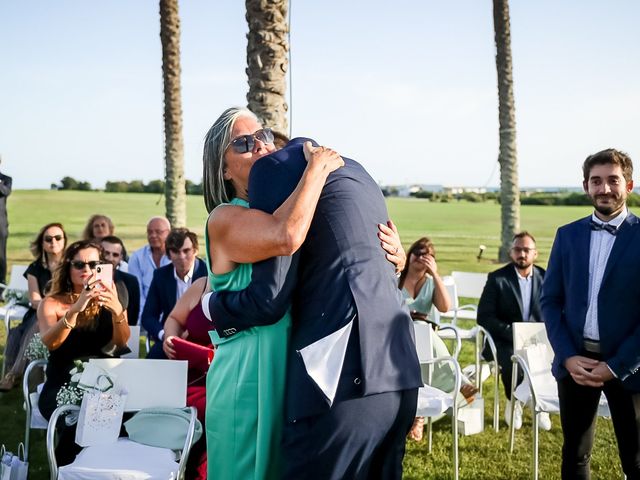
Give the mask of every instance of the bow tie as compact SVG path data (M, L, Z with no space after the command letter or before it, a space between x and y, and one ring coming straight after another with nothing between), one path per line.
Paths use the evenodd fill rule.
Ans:
M615 236L618 232L618 229L614 226L610 224L605 223L603 224L596 222L592 219L590 222L590 227L592 231L602 231L602 230L606 231L610 234Z

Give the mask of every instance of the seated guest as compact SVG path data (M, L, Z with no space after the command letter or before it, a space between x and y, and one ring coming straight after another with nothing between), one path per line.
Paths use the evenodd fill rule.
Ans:
M127 316L130 325L136 325L139 314L140 306L140 288L138 280L135 276L125 272L120 268L123 262L125 248L121 238L114 236L107 236L102 239L101 244L104 260L112 264L114 268L114 280L121 296L120 288L124 288L128 299Z
M53 274L50 290L47 295L41 302L38 309L38 323L43 342L50 352L46 375L46 380L39 398L39 409L45 418L49 419L57 406L56 396L61 387L70 381L70 371L74 366L74 360L92 357L106 357L113 348L124 347L130 335L126 307L118 297L115 283L109 286L95 279L95 270L100 261L100 245L87 241L78 241L68 246L61 262ZM59 465L71 463L80 449L74 442L74 429L63 427L56 453Z
M163 348L164 352L169 359L189 360L189 383L187 389L187 405L196 407L200 421L204 424L205 418L206 394L206 376L210 362L213 357L213 348L209 334L212 324L205 316L200 303L201 297L207 288L207 277L201 277L194 281L177 303L165 321ZM207 474L205 436L193 446L189 459L188 465L187 478L200 479L206 480ZM197 351L184 352L173 345L176 338L176 343L182 340L186 341L188 346L193 345ZM201 346L208 348L210 352L197 348ZM206 361L202 360L201 355L207 355Z
M116 230L112 221L108 216L100 214L95 214L90 217L84 229L82 237L83 240L90 240L95 242L99 242L105 236L113 235Z
M443 282L437 271L437 264L435 258L435 249L431 240L426 237L422 237L410 246L406 265L400 274L399 285L413 320L434 321L429 315L433 306L441 313L447 312L451 307L451 299ZM434 366L431 386L446 391L452 391L455 383L453 370L449 364ZM416 417L408 437L419 442L423 438L424 417ZM445 344L439 336L435 335L431 338L433 342L434 357L441 357L450 355ZM463 397L471 401L478 389L465 380L460 390Z
M510 425L511 415L511 408L515 408L514 417L514 429L520 429L522 424L522 405L517 401L512 405L511 397L513 341L512 323L525 321L542 322L540 300L545 270L533 264L537 256L535 238L529 233L524 231L514 236L510 253L512 262L489 274L478 305L477 323L489 331L495 343L501 374L507 400L505 411L505 421ZM539 427L545 430L551 430L551 423L548 413L542 412L539 416ZM486 346L484 353L485 358L489 358L491 354ZM518 382L522 381L523 376L520 371Z
M177 228L171 230L166 240L167 254L171 263L163 267L157 269L154 273L141 317L141 323L151 339L156 342L151 349L147 356L149 358L162 359L166 358L162 346L164 338L164 324L167 317L174 307L177 301L189 287L193 280L207 275L207 268L205 263L197 257L198 251L198 244L197 235L185 228Z
M170 263L169 259L165 254L165 242L170 230L170 223L165 217L152 217L147 224L147 234L148 244L134 252L129 259L128 273L137 277L140 285L140 312L142 312L155 270Z
M31 245L31 252L35 259L28 267L24 274L27 279L30 307L19 326L10 330L5 351L5 362L8 372L0 383L0 391L7 391L13 388L25 370L27 361L24 357L24 353L34 334L38 332L36 312L52 276L52 272L56 269L62 258L67 239L63 226L59 223L50 223L41 228L36 238Z

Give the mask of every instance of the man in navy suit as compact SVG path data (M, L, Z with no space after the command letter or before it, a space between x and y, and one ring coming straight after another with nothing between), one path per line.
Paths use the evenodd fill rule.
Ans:
M197 235L185 228L176 228L171 230L166 239L166 250L171 263L155 270L141 317L142 325L151 339L155 341L146 358L161 359L166 359L162 346L164 335L164 322L178 300L195 279L207 275L206 264L197 257L198 251L198 244Z
M511 408L515 408L514 428L519 429L522 424L522 409L520 403L511 403L511 394L513 342L512 323L525 321L542 322L539 299L545 270L534 264L537 254L535 238L528 232L524 231L514 235L510 252L512 262L489 274L478 305L477 323L487 329L494 340L497 352L497 358L507 399L507 407L505 411L505 420L509 425L511 417ZM541 428L548 430L552 427L547 413L541 412L539 419ZM487 358L491 358L491 352L487 343L483 355ZM520 373L519 382L523 379Z
M418 388L422 384L409 313L403 306L392 264L386 260L377 238L377 225L389 220L384 200L378 185L357 162L344 158L345 166L329 175L304 244L294 256L273 258L253 265L251 285L241 292L224 291L205 296L203 303L221 336L231 336L242 329L277 322L291 305L293 324L288 364L285 403L286 424L283 431L284 479L401 478L405 439L415 415ZM250 206L272 213L295 188L306 166L303 153L303 139L294 139L283 149L259 159L252 167L249 182ZM314 362L313 353L325 358Z
M628 155L615 149L607 149L587 157L583 165L583 188L591 199L595 209L592 215L564 226L557 231L544 282L541 306L548 336L555 353L553 372L557 380L564 441L562 453L562 479L590 479L589 467L599 398L603 390L607 398L617 440L623 470L628 479L640 479L640 376L637 372L640 367L640 284L637 277L640 270L640 224L638 218L627 210L626 200L633 187L633 165Z

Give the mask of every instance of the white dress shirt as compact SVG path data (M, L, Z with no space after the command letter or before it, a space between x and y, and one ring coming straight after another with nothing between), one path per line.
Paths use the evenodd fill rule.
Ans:
M529 274L525 278L519 273L518 269L514 267L515 268L518 280L523 310L523 321L530 321L531 305L532 292L533 276L533 267Z
M180 299L181 297L191 285L195 266L195 260L190 269L184 277L179 276L174 267L174 277L176 280L176 301Z
M592 230L590 239L589 260L588 306L583 333L584 338L600 341L598 319L598 296L602 281L606 265L615 241L617 237L604 230ZM619 228L626 218L629 211L625 208L618 216L608 222L604 222L598 218L595 214L592 214L592 220L599 224L603 224L607 223Z

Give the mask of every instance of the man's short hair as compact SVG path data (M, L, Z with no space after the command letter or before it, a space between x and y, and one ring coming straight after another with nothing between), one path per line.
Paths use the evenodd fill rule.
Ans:
M512 244L516 242L519 239L523 239L527 237L531 239L534 243L535 245L536 241L535 238L532 234L527 231L522 231L518 233L517 233L513 236L512 243Z
M168 235L166 239L165 246L168 257L170 251L178 251L182 246L188 237L191 241L194 249L198 251L198 243L197 234L191 231L186 228L173 228Z
M624 178L628 182L632 180L633 172L633 166L631 158L624 152L611 148L596 153L587 157L583 164L583 178L585 182L589 179L591 169L596 165L603 165L607 164L618 165L621 167Z
M121 258L123 259L127 258L127 254L126 249L122 240L118 237L114 235L110 235L110 236L103 237L100 241L100 243L105 242L113 244L117 244L121 246L122 250L121 254Z

